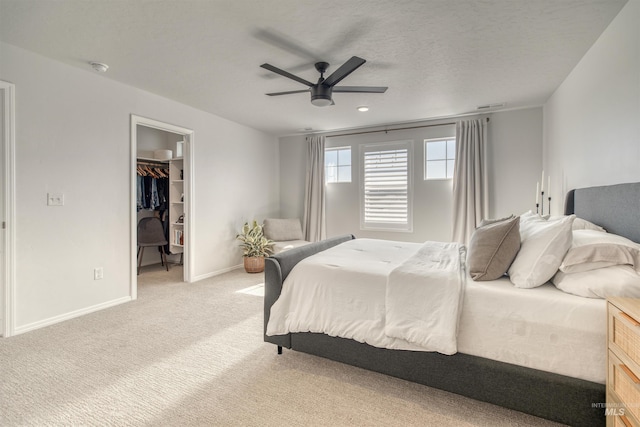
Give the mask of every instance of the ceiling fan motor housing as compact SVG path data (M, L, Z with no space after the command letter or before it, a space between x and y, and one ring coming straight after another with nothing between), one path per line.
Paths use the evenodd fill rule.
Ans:
M328 86L321 84L310 87L311 95L311 103L316 106L322 107L331 105L332 101L332 93L333 87Z

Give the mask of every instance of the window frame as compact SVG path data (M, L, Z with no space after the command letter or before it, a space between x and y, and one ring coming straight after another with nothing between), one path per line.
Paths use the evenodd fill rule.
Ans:
M347 146L329 147L325 147L324 157L325 155L324 164L324 168L325 175L324 184L348 184L353 182L353 150L351 145L345 145ZM338 181L339 173L339 166L347 166L339 164L339 152L344 150L349 150L350 154L351 161L349 165L349 181ZM326 155L328 151L336 151L337 153L336 160L337 158L336 171L336 181L328 181L328 174L327 172L328 166L326 162Z
M401 140L395 141L372 143L360 145L360 153L359 157L360 165L360 171L359 175L360 181L360 195L359 199L360 209L360 230L382 231L403 232L413 232L413 140ZM365 156L367 152L378 151L394 151L392 150L407 149L407 188L406 211L407 219L406 223L391 223L379 221L366 221L365 202L365 171L366 167L365 160Z
M456 149L454 147L453 158L449 157L448 142L452 141L457 144L455 136L448 136L450 137L429 138L423 140L423 181L439 181L450 180L454 179L455 173L455 161ZM427 147L429 143L438 142L443 142L443 140L446 144L445 153L445 157L444 159L429 160L427 156ZM433 161L438 161L441 160L445 160L445 177L433 178L427 178L428 162ZM453 170L451 173L451 177L448 177L448 168L447 163L449 160L453 160Z

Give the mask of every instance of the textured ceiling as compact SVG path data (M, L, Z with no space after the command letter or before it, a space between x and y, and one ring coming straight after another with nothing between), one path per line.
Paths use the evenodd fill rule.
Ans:
M106 62L110 67L104 76L175 100L274 135L301 133L305 128L322 131L410 121L471 113L480 105L506 102L506 109L542 105L556 89L627 1L624 0L221 0L125 0L0 0L0 40L91 71L88 61ZM276 97L264 96L268 92L306 89L304 85L258 68L265 61L314 82L319 77L312 64L321 60L331 64L328 74L355 54L368 62L340 83L344 85L389 86L385 94L334 94L335 106L320 108L311 105L307 93ZM370 111L364 114L355 110L358 105L369 105Z

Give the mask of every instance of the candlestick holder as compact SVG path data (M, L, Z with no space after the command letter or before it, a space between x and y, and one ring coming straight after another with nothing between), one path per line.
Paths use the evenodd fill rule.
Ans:
M541 191L541 215L544 215L544 191Z
M539 214L539 208L540 204L538 203L536 203L536 213Z
M548 200L548 213L550 216L551 211L550 213L551 199L551 198L549 195Z

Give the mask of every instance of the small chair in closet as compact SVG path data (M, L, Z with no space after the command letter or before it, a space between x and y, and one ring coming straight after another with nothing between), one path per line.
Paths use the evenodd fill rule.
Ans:
M164 247L168 242L166 238L161 220L156 217L147 217L141 219L138 224L137 231L138 257L138 267L137 272L139 275L145 247L160 247L161 262L163 266L165 266L167 271L169 270Z

